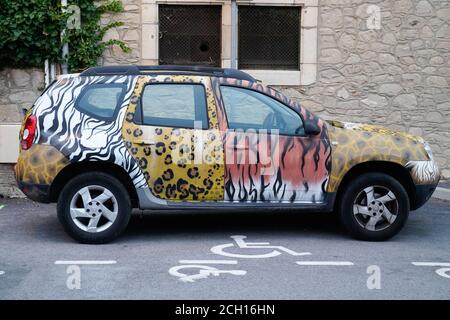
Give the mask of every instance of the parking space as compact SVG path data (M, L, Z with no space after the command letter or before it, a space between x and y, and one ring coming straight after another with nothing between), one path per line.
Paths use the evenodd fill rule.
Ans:
M100 298L197 299L309 299L331 298L356 299L450 298L450 203L433 199L421 209L412 213L405 229L391 241L377 243L352 240L344 233L333 214L300 214L291 211L189 212L162 211L141 213L136 211L125 234L113 243L105 245L83 245L76 243L65 234L56 217L55 206L39 204L20 199L0 200L0 299L11 298Z

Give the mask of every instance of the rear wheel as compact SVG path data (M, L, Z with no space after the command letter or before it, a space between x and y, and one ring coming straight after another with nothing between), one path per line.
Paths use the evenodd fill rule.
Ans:
M382 173L367 173L358 177L351 182L343 193L339 203L339 214L342 223L352 236L360 240L379 241L386 240L394 236L402 229L406 222L409 214L409 199L407 193L402 185L396 180L390 176Z
M131 205L128 193L122 184L114 177L101 172L91 172L80 175L69 182L63 189L59 196L57 205L58 217L68 234L78 241L84 243L105 243L113 240L119 236L125 229L128 224L131 213Z

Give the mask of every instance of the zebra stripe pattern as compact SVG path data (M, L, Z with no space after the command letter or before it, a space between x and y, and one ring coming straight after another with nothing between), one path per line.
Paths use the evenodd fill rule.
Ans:
M122 124L137 80L137 76L94 76L92 77L78 77L61 79L40 96L34 106L32 113L40 119L35 137L34 143L47 144L53 146L63 153L71 162L92 161L109 161L122 167L130 176L136 188L142 188L147 187L146 181L140 167L125 146L121 131ZM111 83L124 85L126 89L123 98L114 118L110 121L102 120L81 112L75 107L75 102L80 93L85 86L95 84L111 84Z

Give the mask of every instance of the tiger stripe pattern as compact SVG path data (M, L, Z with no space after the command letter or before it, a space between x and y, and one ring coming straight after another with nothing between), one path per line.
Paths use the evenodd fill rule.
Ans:
M235 202L255 202L264 201L297 203L306 202L310 203L323 202L331 168L331 148L327 135L327 128L321 120L295 102L273 89L254 82L225 78L213 78L213 86L217 97L221 97L220 90L221 85L236 86L253 90L264 94L288 106L300 114L303 121L310 121L316 123L322 131L320 135L312 137L273 135L262 136L255 134L227 130L226 114L223 99L218 98L218 119L225 147L225 200ZM247 157L255 159L270 158L273 165L273 171L264 172L268 169L260 160L255 163L240 163L239 159L245 155L235 150L244 148ZM267 154L262 154L260 150L267 150Z

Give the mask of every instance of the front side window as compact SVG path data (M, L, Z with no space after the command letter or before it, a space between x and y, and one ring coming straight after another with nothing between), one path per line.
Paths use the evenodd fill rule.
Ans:
M285 105L270 97L261 93L251 90L237 87L225 86L221 86L221 91L223 98L229 128L237 130L259 130L263 129L273 133L275 129L279 134L286 135L305 135L302 119L299 114Z
M206 98L204 85L199 84L150 84L145 87L142 97L142 121L144 125L186 128L199 128L207 129L208 125L206 109Z
M300 64L300 7L255 6L241 5L238 10L238 18L239 22L238 29L239 34L238 38L238 48L239 68L246 69L264 69L275 70L279 69L290 70L299 70Z
M107 120L113 118L120 103L126 86L119 84L94 84L87 87L82 91L80 96L75 106L81 111L94 117Z

